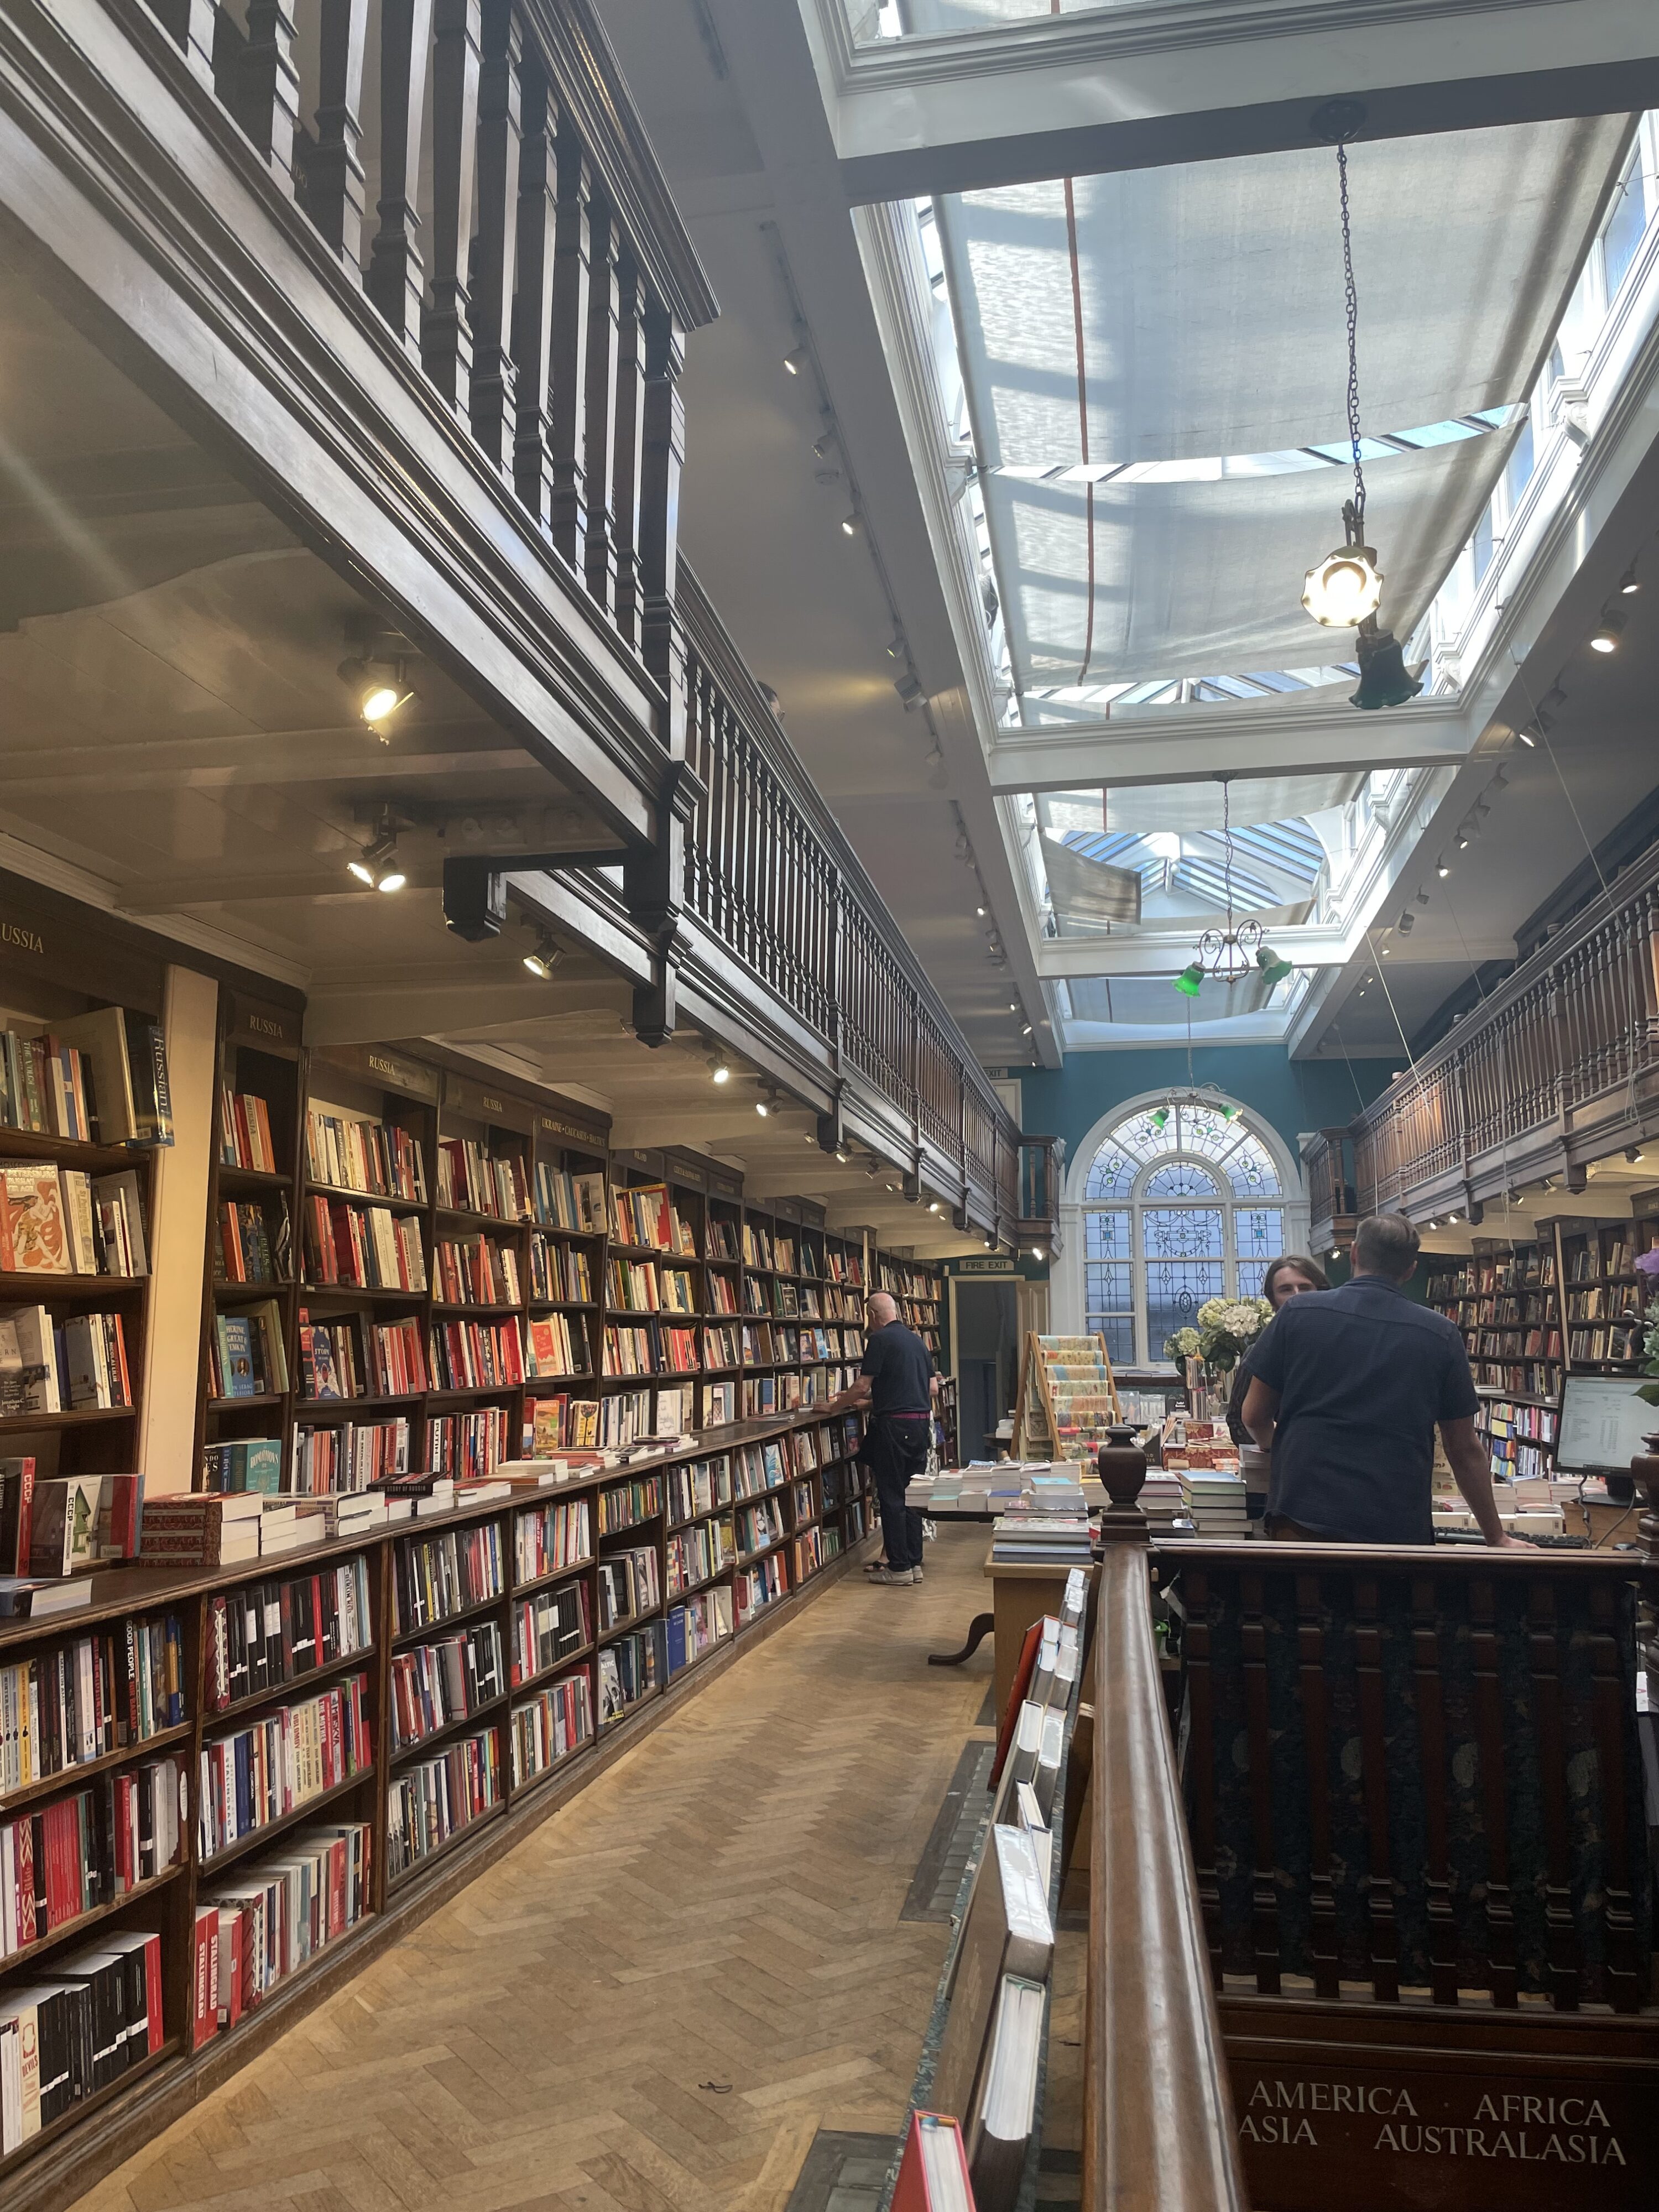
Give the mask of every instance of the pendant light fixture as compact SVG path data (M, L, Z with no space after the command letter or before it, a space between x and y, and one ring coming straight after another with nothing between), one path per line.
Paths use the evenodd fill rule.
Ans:
M1365 110L1359 101L1336 100L1326 103L1312 116L1310 126L1317 137L1336 146L1344 266L1348 372L1346 405L1354 482L1353 496L1343 505L1344 543L1307 571L1301 604L1322 626L1356 629L1360 681L1349 702L1362 710L1401 704L1420 693L1423 684L1407 670L1399 642L1376 622L1384 580L1375 549L1365 542L1365 485L1363 470L1357 351L1358 305L1352 260L1346 144L1365 121ZM1176 988L1188 988L1184 977Z
M1266 943L1261 924L1252 920L1235 923L1233 903L1233 848L1231 829L1230 797L1231 774L1216 777L1223 790L1224 882L1226 917L1225 929L1206 931L1200 939L1197 957L1175 978L1174 988L1189 1000L1198 998L1206 979L1232 986L1256 969L1265 977L1270 990L1292 972L1292 964Z

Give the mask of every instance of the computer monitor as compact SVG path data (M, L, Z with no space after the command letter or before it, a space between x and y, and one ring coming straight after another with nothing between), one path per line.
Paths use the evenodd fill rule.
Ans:
M1629 1476L1632 1456L1644 1450L1644 1436L1659 1427L1659 1408L1644 1402L1636 1395L1643 1386L1642 1378L1567 1376L1564 1385L1555 1466L1562 1474L1578 1474L1599 1472Z

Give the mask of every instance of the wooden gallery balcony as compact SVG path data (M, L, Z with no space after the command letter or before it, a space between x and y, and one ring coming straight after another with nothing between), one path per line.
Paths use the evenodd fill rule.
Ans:
M1341 1239L1354 1217L1398 1208L1421 1220L1457 1212L1477 1225L1496 1200L1552 1176L1569 1193L1583 1191L1590 1165L1638 1146L1659 1132L1659 847L1630 867L1536 951L1345 1130L1322 1130L1304 1146L1316 1249Z
M678 478L688 433L679 384L689 334L714 317L715 303L587 0L16 0L0 23L0 337L19 369L0 396L10 559L0 562L0 682L27 691L50 665L104 678L80 744L46 714L0 732L0 769L25 835L107 885L118 908L211 927L286 958L329 1036L364 1038L388 980L402 990L392 1035L453 1027L471 975L502 1003L503 932L544 923L646 1043L704 1028L815 1111L826 1152L858 1138L976 1229L1015 1231L1018 1135L793 754L724 629L677 560ZM352 903L341 877L374 826L394 830L408 890L396 926ZM339 681L360 660L386 666L415 702L376 745Z

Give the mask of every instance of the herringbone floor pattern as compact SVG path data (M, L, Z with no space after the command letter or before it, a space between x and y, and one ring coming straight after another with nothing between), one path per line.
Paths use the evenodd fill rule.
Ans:
M928 1669L926 1652L954 1647L983 1596L984 1530L942 1528L919 1589L877 1589L846 1578L705 1691L466 1890L84 2198L82 2212L780 2212L818 2128L897 2133L943 1957L947 1926L898 1918L913 1873L990 1678L988 1645L960 1670Z

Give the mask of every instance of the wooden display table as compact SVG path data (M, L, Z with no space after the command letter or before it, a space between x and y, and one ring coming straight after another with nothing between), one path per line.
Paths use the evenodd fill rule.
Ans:
M1035 1621L1060 1611L1069 1567L1049 1564L1025 1565L994 1562L988 1553L982 1572L993 1583L995 1713L1000 1720L1006 1712L1027 1628ZM1091 1563L1088 1570L1091 1578L1097 1570L1097 1563Z

